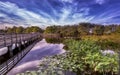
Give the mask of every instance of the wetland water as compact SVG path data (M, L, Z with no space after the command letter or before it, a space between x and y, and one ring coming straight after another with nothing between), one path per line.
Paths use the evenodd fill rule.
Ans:
M19 73L22 73L27 71L38 70L38 67L40 63L40 61L43 57L48 56L52 56L57 54L61 54L65 52L66 51L62 48L64 47L66 49L62 43L60 43L65 41L65 39L63 39L57 38L59 39L51 38L45 38L47 39L43 39L37 43L25 57L11 70L7 75L15 75ZM104 53L102 54L107 53L113 54L113 52L111 53L111 50L105 50L105 52L104 51L101 53ZM77 39L74 40L81 40L77 38ZM73 73L71 75L75 75ZM71 74L67 74L69 75Z
M22 73L26 71L37 70L37 66L39 66L40 62L41 59L46 56L52 56L57 54L61 54L65 52L64 48L63 50L64 45L61 43L57 44L53 43L55 44L49 43L48 44L44 38L43 40L39 41L31 50L17 65L6 75L15 75L19 73ZM48 42L53 41L48 39L47 39Z

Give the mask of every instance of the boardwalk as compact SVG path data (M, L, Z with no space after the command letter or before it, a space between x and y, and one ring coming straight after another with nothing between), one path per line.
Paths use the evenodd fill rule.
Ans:
M0 34L0 48L5 47L3 46L8 46L14 43L18 42L22 40L30 39L32 37L36 36L38 34Z
M10 69L11 70L24 56L25 54L26 56L27 51L28 53L30 49L31 51L31 49L40 39L40 34L36 33L32 34L34 33L30 34L11 34L13 35L9 34L7 34L3 35L5 34L0 34L0 75L6 75L7 71L8 73Z
M58 54L63 53L66 51L62 49L64 45L62 44L48 44L45 40L44 38L42 41L38 42L26 56L15 66L16 67L12 69L7 75L16 75L16 74L24 72L30 70L36 70L38 65L39 65L40 62L39 62L41 58L46 57L44 56L49 56Z

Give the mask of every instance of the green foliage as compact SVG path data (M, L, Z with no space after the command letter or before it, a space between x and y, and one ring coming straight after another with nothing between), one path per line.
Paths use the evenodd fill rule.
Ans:
M27 27L25 30L26 33L29 33L34 32L32 33L37 32L41 32L42 34L43 30L42 29L36 26L31 26L33 27Z
M42 32L42 31L39 27L35 26L30 27L32 28L32 32Z
M31 27L27 27L25 30L25 33L29 33L32 32Z
M95 43L95 42L88 40L77 41L73 40L68 40L64 43L67 45L70 52L67 55L65 59L63 59L63 61L59 64L63 64L63 68L66 70L68 70L68 69L77 73L82 72L86 74L93 74L95 72L103 73L106 72L110 72L117 73L118 69L118 65L117 58L118 60L117 54L113 55L109 55L109 54L105 56L100 52L100 48L101 49L99 45L98 47Z
M51 26L47 27L44 33L55 33L57 28L56 26Z
M92 24L88 23L80 23L78 26L78 32L82 35L88 35L89 33L90 28L94 27L93 26Z
M115 33L119 34L120 36L120 26L117 26L116 29Z
M13 29L12 28L8 28L7 31L7 33L12 33L13 31Z
M46 38L44 39L48 42L46 43L60 43L65 39L55 38Z
M17 27L16 29L16 33L23 33L24 29L24 28L20 26L21 27Z
M53 25L55 26L50 26L46 28L44 33L46 34L50 33L55 34L53 33L58 34L59 34L64 37L78 37L86 35L91 35L89 34L94 35L108 35L117 33L118 35L120 32L120 26L118 25L102 25L98 24L86 23L80 23L76 25L71 25L61 26L57 26Z
M43 33L43 30L40 28L36 26L33 26L25 28L21 26L19 27L14 26L13 28L7 28L7 33L20 33L18 34L23 33L32 33L39 32Z
M109 40L103 40L101 39L97 41L96 42L97 45L98 43L99 47L100 45L103 50L108 49L114 50L115 51L119 51L120 47L120 43L119 42L115 42L108 39Z
M104 31L104 26L95 26L94 30L94 34L97 35L103 35Z

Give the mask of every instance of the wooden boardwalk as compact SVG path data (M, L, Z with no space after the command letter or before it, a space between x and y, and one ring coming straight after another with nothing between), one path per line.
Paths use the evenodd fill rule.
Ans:
M35 36L39 34L34 34L30 33L32 34L0 34L0 48L11 45L14 43L16 43L30 39L34 37L37 37Z
M0 35L0 48L6 47L8 48L7 53L4 54L0 56L0 75L6 75L7 71L8 72L21 60L31 49L38 41L40 39L40 35L37 33L35 34L11 34L13 35L8 34L4 35ZM12 50L13 43L14 45L15 43L15 48ZM9 58L6 58L7 57ZM7 60L4 60L5 59Z

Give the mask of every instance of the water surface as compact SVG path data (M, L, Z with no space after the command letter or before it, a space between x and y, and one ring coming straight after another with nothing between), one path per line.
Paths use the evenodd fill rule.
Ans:
M42 58L46 56L52 56L58 54L64 53L66 51L62 48L65 46L61 43L57 44L47 43L45 39L43 39L43 40L37 43L25 57L11 70L7 75L15 75L19 73L22 73L28 71L35 70L39 69L37 67L39 66L41 58Z

